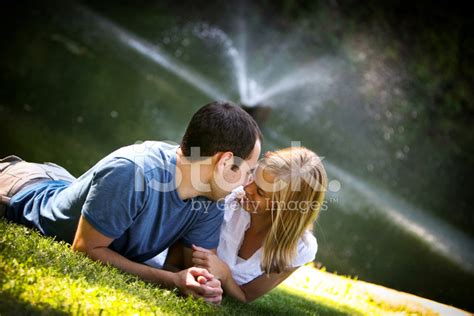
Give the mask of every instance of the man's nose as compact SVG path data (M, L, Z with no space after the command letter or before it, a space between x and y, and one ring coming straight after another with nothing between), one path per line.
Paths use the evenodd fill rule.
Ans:
M246 186L252 183L254 179L253 175L252 173L248 175L244 184L242 185Z

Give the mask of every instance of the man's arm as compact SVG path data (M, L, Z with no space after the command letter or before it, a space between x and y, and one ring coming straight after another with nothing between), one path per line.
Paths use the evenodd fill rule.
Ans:
M83 216L81 216L72 247L73 250L84 252L91 258L104 263L108 263L122 270L140 277L149 281L155 282L167 288L173 288L177 287L182 293L196 297L203 297L207 302L220 303L222 296L222 290L220 286L200 284L196 280L197 276L202 276L209 280L214 278L206 269L192 268L174 273L150 267L146 265L134 262L128 259L116 252L108 248L113 239L106 236L97 231Z

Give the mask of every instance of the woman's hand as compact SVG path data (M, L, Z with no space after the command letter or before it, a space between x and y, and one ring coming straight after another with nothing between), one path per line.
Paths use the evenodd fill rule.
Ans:
M193 253L192 262L196 267L205 268L219 280L224 280L228 278L231 274L230 270L226 263L221 260L213 253L209 250L204 248L193 245L192 247Z

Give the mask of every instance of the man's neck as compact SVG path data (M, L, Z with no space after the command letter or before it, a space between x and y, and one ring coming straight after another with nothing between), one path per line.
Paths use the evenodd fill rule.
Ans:
M207 196L203 192L205 190L200 190L199 186L195 185L197 178L193 183L192 174L192 168L199 168L199 166L195 166L186 159L182 153L181 149L178 147L176 154L176 167L175 178L177 174L182 175L180 179L176 178L177 185L176 189L179 197L181 200L185 200L193 198L199 196ZM206 183L202 183L202 185L206 185Z

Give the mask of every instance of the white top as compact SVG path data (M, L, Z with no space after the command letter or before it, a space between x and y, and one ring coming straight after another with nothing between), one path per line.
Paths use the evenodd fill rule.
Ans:
M259 248L251 257L245 260L237 256L246 231L250 225L250 214L242 208L236 200L236 195L241 194L242 187L240 187L227 196L225 200L225 211L223 224L222 224L219 244L217 250L218 257L228 265L237 284L241 285L250 282L264 273L260 266L263 253L263 249ZM310 231L306 231L298 243L297 253L291 267L298 267L314 260L318 247L316 239ZM159 268L163 266L167 250L144 263Z
M251 218L249 213L243 209L236 200L236 195L240 195L241 188L238 188L226 197L224 220L221 229L220 241L217 250L218 257L227 263L237 284L246 284L264 273L260 266L263 253L263 248L259 248L251 257L246 260L237 256L242 243L245 232L249 227ZM298 267L314 260L318 247L316 239L310 231L306 231L298 242L297 253L291 267Z

